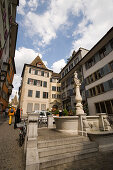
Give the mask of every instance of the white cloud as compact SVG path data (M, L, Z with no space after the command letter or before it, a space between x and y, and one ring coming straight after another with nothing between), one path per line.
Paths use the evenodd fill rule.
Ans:
M21 75L23 68L24 64L27 63L25 64L29 64L39 55L41 59L42 57L42 55L41 54L37 52L32 49L24 48L26 47L23 47L19 48L17 51L16 49L15 56L15 60L16 70L16 74L14 75L13 84L14 87L12 95L11 94L11 99L15 93L13 92L17 91L18 91L19 85L20 87L21 79Z
M89 49L98 42L100 38L102 38L105 33L113 26L113 0L105 1L107 0L99 0L101 1L95 0L92 1L88 0L83 0L83 7L82 11L84 16L82 21L79 24L77 28L73 34L73 35L76 39L73 43L73 49L77 50L79 47L83 47ZM77 38L79 34L80 38L78 40Z
M62 60L59 60L53 63L53 65L51 67L54 72L59 73L61 70L66 64L65 60L64 59L60 59Z
M35 11L37 9L38 5L38 0L29 0L28 5L31 9L33 11Z
M42 58L41 54L40 54L32 49L24 48L26 47L23 47L19 48L17 51L16 49L15 58L16 68L17 74L20 74L25 63L30 64L38 55Z
M66 28L70 26L70 21L68 20L69 16L68 14L71 12L72 13L75 15L78 15L82 5L81 4L83 3L77 3L82 1L80 0L76 0L76 2L75 4L75 0L60 0L54 1L56 0L51 0L51 2L49 6L47 11L42 15L39 15L33 12L29 11L25 17L25 25L28 29L29 33L30 36L37 35L41 37L41 42L40 40L39 45L43 46L49 44L51 40L56 38L57 36L57 31L62 28ZM31 28L31 24L32 26L32 31Z
M101 1L95 0L92 1L88 0L75 0L62 0L50 0L48 4L47 11L42 14L38 14L38 9L36 13L31 10L36 10L37 8L40 4L38 3L43 3L45 0L40 1L36 0L29 0L28 2L24 0L20 0L20 5L18 9L18 13L23 14L25 13L24 10L26 5L26 16L25 14L24 17L24 27L25 25L27 29L27 36L33 37L35 42L35 37L39 37L40 41L38 41L38 45L43 46L48 45L51 41L53 39L57 38L57 31L65 30L71 26L76 23L74 23L70 23L70 14L74 15L76 17L81 16L83 17L82 21L80 20L78 25L76 29L72 35L75 37L76 41L73 41L73 49L75 48L76 50L81 46L85 48L91 48L105 33L113 24L112 25L113 11L113 0L99 0ZM80 38L78 40L78 34ZM75 17L75 22L76 22L76 18ZM31 28L32 25L32 30Z
M17 9L18 14L24 15L25 14L24 9L26 5L26 0L19 0L19 7Z

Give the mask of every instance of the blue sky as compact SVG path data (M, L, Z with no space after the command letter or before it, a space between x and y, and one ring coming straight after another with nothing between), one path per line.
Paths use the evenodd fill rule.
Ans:
M60 72L61 68L65 66L67 58L71 55L73 50L77 51L81 47L85 48L90 50L107 31L112 27L113 23L113 0L92 0L94 1L88 0L19 0L19 6L17 9L17 18L16 20L19 25L18 32L17 42L15 56L15 60L17 73L14 78L13 84L14 88L12 96L14 95L20 85L21 75L22 70L24 63L31 63L34 58L39 55L45 63L49 69L51 69L56 72Z

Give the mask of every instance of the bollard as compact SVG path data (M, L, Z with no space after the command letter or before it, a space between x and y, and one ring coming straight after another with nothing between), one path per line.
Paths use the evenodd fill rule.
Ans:
M48 115L48 128L53 128L53 116L52 115Z

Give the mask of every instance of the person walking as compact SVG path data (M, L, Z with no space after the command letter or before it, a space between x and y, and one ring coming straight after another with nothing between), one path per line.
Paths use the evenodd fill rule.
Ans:
M5 111L5 115L6 119L8 115L8 109L9 111L8 106Z
M20 111L19 107L18 107L15 114L15 118L14 129L17 128L17 123L19 123L21 121L20 116Z
M15 109L12 107L11 107L8 112L9 120L9 125L11 125L12 121L12 117L13 117L15 113Z

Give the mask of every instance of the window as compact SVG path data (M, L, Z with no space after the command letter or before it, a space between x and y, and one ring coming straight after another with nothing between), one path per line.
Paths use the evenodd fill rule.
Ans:
M40 98L40 91L36 91L36 96L34 97L39 98Z
M94 97L96 95L96 91L95 88L96 87L92 88L93 94Z
M33 79L29 78L28 79L28 84L33 85Z
M73 68L73 64L72 62L69 66L69 70L71 70Z
M101 90L100 91L100 86L98 86L100 85L96 86L97 90L97 94L100 94Z
M64 76L64 71L62 74L62 79Z
M103 48L99 51L100 58L103 59L106 55L106 48L105 47Z
M105 103L107 111L108 114L112 114L112 106L110 101L105 101Z
M45 80L43 83L43 87L47 87L47 82Z
M101 93L105 92L103 84L100 84Z
M92 89L88 90L90 91L90 96L93 97L93 93Z
M93 75L90 75L89 77L90 83L93 82Z
M56 91L56 86L52 86L52 91Z
M57 94L57 98L60 99L61 97L61 95Z
M113 38L110 42L111 47L113 50Z
M100 58L99 53L97 53L94 55L95 61L96 64L99 60L100 62Z
M35 75L38 75L38 70L35 70Z
M35 74L35 69L31 69L31 74L35 75L33 74Z
M109 85L109 88L110 90L113 89L113 79L112 79L108 81Z
M68 72L68 67L65 71L65 74L69 73Z
M33 107L33 103L27 103L27 112L30 113L32 112Z
M109 83L107 82L104 82L103 84L105 93L107 91L109 91Z
M75 66L79 61L78 56L74 61Z
M43 98L48 98L48 92L43 92Z
M110 64L111 69L113 72L113 60Z
M41 76L44 76L44 71L41 71Z
M34 111L37 110L41 109L40 108L40 107L39 103L35 103L34 107Z
M96 111L97 113L101 113L101 112L100 108L99 103L95 103Z
M52 98L56 98L56 94L52 94Z
M46 104L41 104L41 109L42 111L46 110Z
M94 77L95 81L98 80L98 76L96 71L94 74Z
M35 65L38 67L42 67L42 62L41 64L40 62Z
M102 77L101 72L99 69L96 73L97 73L98 80L99 79Z
M41 76L41 71L38 70L38 75Z
M28 97L32 97L32 95L33 91L32 90L28 90Z
M109 65L110 64L108 64L104 66L103 69L103 76L111 72Z
M106 110L104 102L100 102L101 111L102 113L106 113Z
M37 80L34 80L34 84L36 87L37 83Z
M61 91L61 87L57 87L57 91L60 92Z
M46 71L44 74L45 77L48 77L48 73Z
M31 68L29 68L29 73L31 73Z
M113 100L108 100L106 101L102 101L98 103L95 103L96 111L98 113L104 113L113 114L113 105L112 104Z
M37 81L37 85L38 87L42 86L42 81L38 80Z

